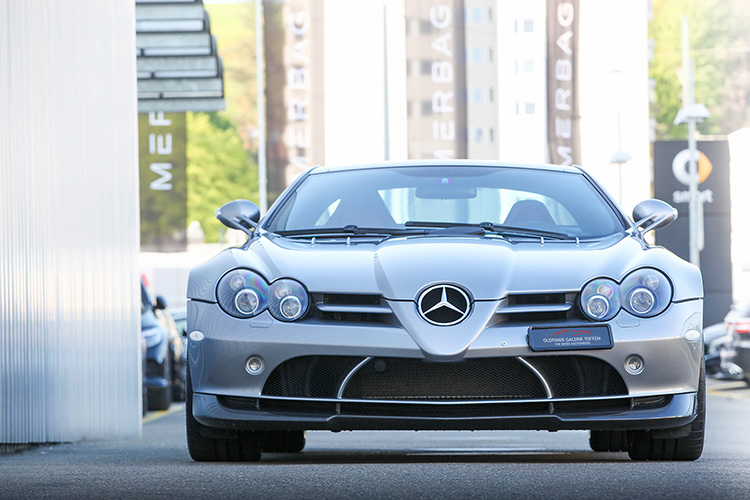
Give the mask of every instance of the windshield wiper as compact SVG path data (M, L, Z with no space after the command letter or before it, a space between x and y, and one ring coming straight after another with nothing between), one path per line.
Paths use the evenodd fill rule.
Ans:
M503 236L532 237L536 237L565 240L574 238L564 233L549 231L496 224L490 222L472 223L446 222L416 221L406 221L405 227L447 228L454 227L469 227L480 228L487 232L491 232Z
M428 230L393 228L375 228L361 227L354 225L349 225L341 227L311 228L303 229L275 231L275 233L281 236L350 236L354 235L359 236L382 236L405 235L417 235L426 234Z

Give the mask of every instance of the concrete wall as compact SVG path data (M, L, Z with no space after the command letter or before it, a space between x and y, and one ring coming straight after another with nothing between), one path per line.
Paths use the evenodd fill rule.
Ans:
M137 261L138 255L138 197L134 1L0 0L0 443L36 443L139 436L141 423L140 322Z

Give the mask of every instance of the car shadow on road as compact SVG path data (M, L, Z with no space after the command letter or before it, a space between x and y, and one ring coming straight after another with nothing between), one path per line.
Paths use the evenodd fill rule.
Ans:
M287 465L382 464L483 463L596 463L630 462L627 453L600 453L580 451L512 451L472 449L464 450L429 450L425 449L405 450L357 450L305 451L299 454L264 454L261 460L255 463L260 465L279 464Z

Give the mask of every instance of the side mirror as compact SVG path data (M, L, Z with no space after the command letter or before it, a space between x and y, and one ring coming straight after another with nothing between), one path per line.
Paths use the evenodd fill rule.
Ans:
M154 309L159 310L165 310L167 306L167 305L166 301L164 297L159 295L160 296L156 296L155 300Z
M656 199L650 199L641 202L634 208L632 216L638 230L642 233L666 227L677 219L678 214L677 210L666 202Z
M240 199L228 202L216 210L215 216L223 224L229 228L240 230L250 235L257 226L260 216L260 211L256 204L248 200Z

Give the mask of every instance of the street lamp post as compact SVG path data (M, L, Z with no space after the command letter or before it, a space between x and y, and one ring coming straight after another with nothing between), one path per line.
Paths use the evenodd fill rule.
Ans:
M617 114L618 136L618 150L613 155L610 161L610 164L618 164L618 172L619 180L618 184L619 192L619 196L618 200L620 205L623 206L623 189L622 166L631 159L630 154L622 149L621 138L621 116L619 110Z
M698 166L699 154L696 143L696 124L711 115L705 105L694 103L694 87L693 60L689 56L689 29L687 17L682 16L682 51L683 69L685 76L683 83L683 107L679 111L674 121L675 125L684 123L688 124L689 178L689 254L690 262L696 266L700 266L700 252L703 247L703 205L698 196L698 187L699 181Z

